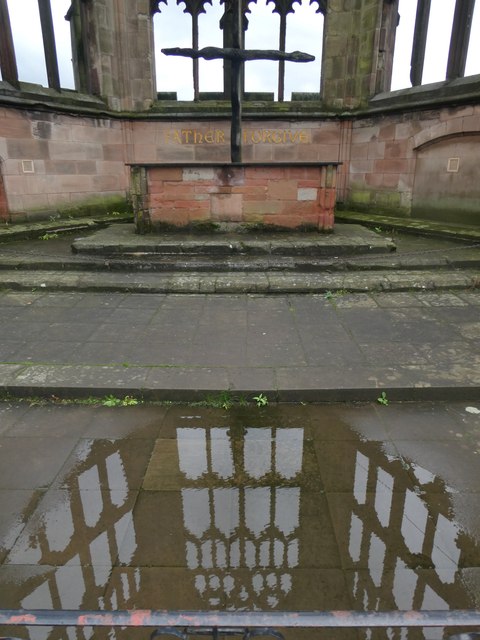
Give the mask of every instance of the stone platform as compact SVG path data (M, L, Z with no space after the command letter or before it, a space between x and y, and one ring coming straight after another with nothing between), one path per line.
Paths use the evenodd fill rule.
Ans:
M189 234L182 232L140 235L136 234L134 225L125 224L111 226L86 237L77 239L72 244L73 251L78 254L99 255L129 255L148 254L186 256L202 255L219 256L306 256L319 257L390 253L396 249L393 241L359 225L353 224L336 225L334 234L327 234L294 232L262 233L246 232L242 233L222 232L203 234Z

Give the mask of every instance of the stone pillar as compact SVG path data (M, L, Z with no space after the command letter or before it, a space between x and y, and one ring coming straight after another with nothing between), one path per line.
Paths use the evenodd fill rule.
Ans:
M324 104L327 108L345 110L358 108L367 105L369 99L378 92L388 90L390 86L394 44L398 13L398 0L329 0L325 17L322 71L322 92Z
M9 220L8 204L7 199L6 192L4 186L2 171L2 160L0 157L0 221L4 222Z
M153 21L150 11L150 0L75 0L72 4L73 11L69 17L72 24L74 51L74 63L81 63L82 69L76 69L76 78L81 86L76 88L98 95L104 99L113 111L141 111L149 108L156 97L155 66L153 34Z

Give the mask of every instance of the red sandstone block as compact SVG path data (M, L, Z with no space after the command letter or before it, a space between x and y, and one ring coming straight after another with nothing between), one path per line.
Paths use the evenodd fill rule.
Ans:
M286 178L290 180L300 180L304 179L305 180L311 178L311 168L307 167L292 167L287 169L286 174Z
M354 123L352 129L352 144L370 142L374 140L378 137L379 133L379 128L377 125L371 126L362 127L360 123Z
M268 179L259 177L259 178L252 179L254 178L248 180L245 185L246 187L250 186L254 187L257 186L261 186L265 187L268 185L269 181Z
M386 187L393 188L397 189L399 185L399 180L400 176L397 174L390 174L386 173L388 174L382 174L382 185Z
M218 193L218 186L216 185L196 185L194 188L194 192L197 194L207 194L205 195Z
M409 121L405 122L399 123L395 126L395 140L400 140L408 138L416 134L424 128L420 122L416 121ZM435 122L432 122L431 125L435 124Z
M280 203L277 201L260 201L244 201L243 208L244 214L256 214L254 215L276 214L280 209Z
M352 159L350 163L350 172L355 174L362 173L366 173L371 172L374 168L374 160L363 158L364 159L357 158L359 159Z
M367 158L372 159L383 158L385 154L385 142L381 141L375 141L368 144L368 149Z
M472 131L477 132L480 130L480 114L476 113L476 114L469 116L465 116L463 119L463 131L468 132Z
M236 167L226 166L224 167L216 168L214 177L215 183L224 186L234 187L235 186L241 186L245 184L245 169L242 167Z
M371 173L365 175L365 183L369 186L379 187L379 186L383 185L383 174Z
M38 210L44 208L48 208L49 204L47 194L23 194L23 205L26 210Z
M464 116L469 116L474 114L474 106L463 106L459 107L455 107L443 109L440 114L440 121L450 121L453 119L460 118Z
M279 179L285 179L286 175L286 168L280 167L268 166L270 167L245 167L245 178L247 182L251 179L255 180L262 179L272 180Z
M393 140L395 136L395 132L396 124L391 122L390 124L382 125L380 126L378 135L378 139L382 141Z
M101 166L97 166L97 161L84 160L86 161L79 161L74 163L77 174L90 174L92 175L98 173L105 175L111 174L116 175L120 172L123 172L124 167L120 168L117 163L109 163L109 165L113 164L117 165L115 171L110 171ZM102 166L105 163L101 163Z
M166 184L163 192L164 196L168 199L175 200L179 200L192 199L195 193L194 186L189 187L185 186L177 187L170 185Z
M299 180L297 184L298 189L299 188L318 188L318 187L320 183L320 174L317 179L304 180Z
M454 118L452 119L447 121L447 135L462 133L464 130L464 125L463 118Z
M192 212L189 216L189 223L207 222L211 220L211 218L210 213L204 214L206 213L198 212Z
M205 210L210 208L210 204L209 201L185 200L177 200L173 203L174 205L174 209L178 209L181 210L185 209L196 210Z
M267 197L269 198L281 200L297 200L297 185L296 181L292 180L273 180L273 179L269 181L267 192Z
M30 122L19 117L14 119L12 118L4 119L0 120L0 137L9 138L31 138L31 129Z
M318 222L318 229L321 231L329 231L333 230L334 226L334 216L333 212L327 212L329 213L324 213L320 215Z
M243 214L243 202L241 194L230 194L225 196L221 195L215 195L211 197L211 209L212 217L218 220L225 221L238 222L242 220Z
M409 161L405 159L385 158L387 159L381 159L374 161L374 165L373 170L380 173L407 173L409 170Z
M182 181L183 173L182 168L150 168L148 171L149 181L155 180L164 181L166 180L171 181Z
M268 163L272 162L273 158L273 152L272 145L257 144L249 146L243 148L248 153L244 154L245 156L244 161L251 162L263 162Z
M246 185L248 186L236 187L232 187L231 191L234 195L236 193L242 194L246 196L253 197L257 197L261 199L266 196L267 186L258 186Z
M251 201L257 201L261 202L266 200L266 192L263 194L250 194L246 193L242 195L244 202Z
M387 142L385 145L385 158L405 158L411 156L411 143L409 139L397 141L393 142Z
M171 224L178 226L184 226L188 224L189 220L189 215L187 210L181 211L159 212L153 210L150 216L153 224L161 222Z
M150 200L147 200L146 204L149 209L154 210L166 212L173 210L174 206L174 202L168 201L151 203Z
M338 124L337 124L334 130L327 131L323 128L312 132L312 143L318 145L338 145L340 142L340 128Z
M366 158L368 154L369 143L365 142L360 144L352 144L350 150L350 155L351 159Z
M147 188L148 192L154 194L163 194L164 192L164 183L162 182L156 181L154 182L148 183Z
M274 215L265 215L264 218L264 223L293 229L306 225L313 226L317 226L318 222L318 215L307 217L303 219L296 216L280 215L282 216Z
M318 206L320 209L324 209L325 207L326 195L326 191L325 187L318 189L318 195L317 202Z
M106 175L108 176L76 176L77 180L80 178L87 178L90 182L89 186L87 190L91 190L100 192L105 191L121 191L125 192L128 188L128 179L123 176Z
M336 190L332 188L330 188L325 190L325 201L324 208L327 210L331 210L335 207L336 197Z
M125 146L121 144L104 144L103 147L103 156L105 160L116 161L120 161L125 162Z
M283 211L289 213L302 217L316 215L319 210L319 206L317 201L302 201L304 202L288 203L289 202L284 203Z

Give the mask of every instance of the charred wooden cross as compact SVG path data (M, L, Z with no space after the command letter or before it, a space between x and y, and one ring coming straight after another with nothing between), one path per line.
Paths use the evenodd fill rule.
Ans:
M231 87L231 163L242 163L241 142L242 95L242 70L245 61L256 60L290 61L297 62L309 62L315 60L315 56L297 51L290 53L277 50L245 50L242 46L242 21L241 0L234 0L233 7L232 48L205 47L199 50L190 48L172 48L162 49L163 54L187 57L194 59L203 58L207 60L218 59L226 59L231 61L231 72L232 76Z

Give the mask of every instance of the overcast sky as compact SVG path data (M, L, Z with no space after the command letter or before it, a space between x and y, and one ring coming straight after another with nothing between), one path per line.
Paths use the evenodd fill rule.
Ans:
M159 51L162 47L191 46L191 17L170 0L169 6L161 5L161 12L154 17L156 49L157 87L158 91L177 91L179 99L189 100L193 97L191 61L183 58L167 58ZM321 39L323 16L316 12L317 2L310 6L304 1L301 7L295 4L295 13L288 16L287 27L287 51L300 50L317 56L315 62L303 64L286 63L286 100L292 91L319 91L320 79ZM37 0L8 0L20 78L24 81L47 84ZM432 0L431 16L423 81L424 84L444 80L455 0ZM400 24L398 30L392 89L409 87L409 69L416 5L416 0L400 0ZM278 48L279 15L272 13L273 4L266 5L266 0L258 0L257 5L250 4L249 25L246 35L246 47L251 48ZM69 24L64 19L71 0L51 0L60 69L61 83L64 88L73 88ZM274 62L260 61L246 63L246 91L275 91L277 86L277 66ZM213 6L207 6L207 13L200 16L200 46L222 46L222 34L218 25L223 9L218 0L212 0ZM200 91L220 91L222 87L222 63L218 61L200 61ZM476 2L466 74L480 73L480 2Z

